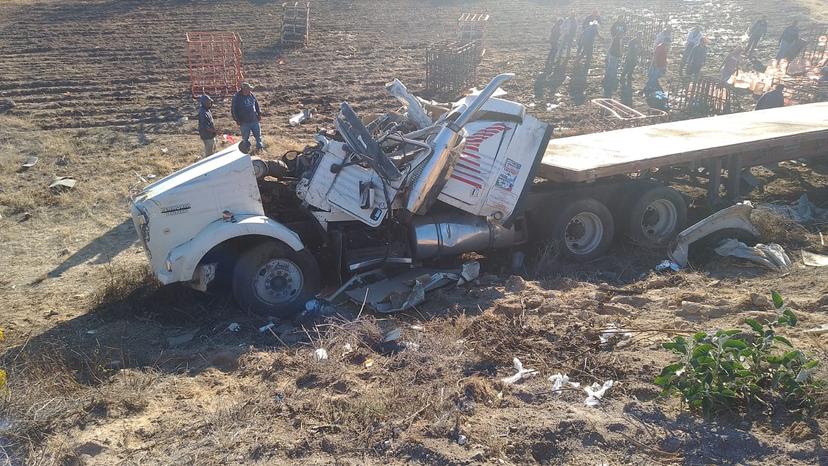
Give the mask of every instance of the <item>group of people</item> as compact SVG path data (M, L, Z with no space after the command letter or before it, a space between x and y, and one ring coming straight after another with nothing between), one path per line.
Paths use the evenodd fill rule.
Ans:
M264 149L264 145L262 141L260 121L261 121L261 110L258 102L253 92L253 86L245 81L233 97L231 103L231 116L236 124L240 128L241 138L240 146L246 153L251 146L249 140L252 133L256 144L256 151ZM210 156L215 152L216 144L216 138L219 133L212 114L213 99L208 94L202 94L199 99L198 132L204 146L204 157Z
M586 74L593 58L596 42L602 38L600 31L602 20L598 10L594 10L579 22L574 15L557 19L553 24L550 40L550 50L546 61L543 76L555 72L569 57L580 25L580 35L577 41L576 64L572 79L575 84L585 79L576 79L576 75ZM609 98L617 91L620 83L623 101L631 101L632 76L641 59L645 47L640 33L629 34L624 16L619 16L610 28L609 47L607 51L603 84L603 96ZM647 96L663 91L659 80L666 74L673 30L668 23L656 36L652 46L653 54L648 69L646 84L640 94ZM678 74L697 79L708 61L709 41L699 27L693 27L686 36ZM724 58L720 73L721 80L727 82L738 72L742 59L753 55L768 32L767 18L763 16L753 23L748 31L748 40L746 46L737 45ZM782 32L775 60L793 60L802 50L804 43L801 39L797 21L793 23ZM772 102L778 102L778 98L770 95ZM774 88L773 93L781 92Z

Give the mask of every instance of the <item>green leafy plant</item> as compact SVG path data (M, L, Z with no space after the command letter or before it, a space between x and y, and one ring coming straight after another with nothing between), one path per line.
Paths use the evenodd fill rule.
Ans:
M757 403L763 407L765 412L770 412L774 399L780 399L796 408L805 408L813 406L813 393L822 386L821 382L813 380L811 374L819 363L794 347L790 341L776 332L779 327L796 327L797 317L786 305L779 292L772 292L773 305L780 313L777 320L764 325L753 319L745 320L750 330L719 330L712 334L700 332L689 338L678 336L672 341L661 345L680 356L678 361L665 367L654 382L663 389L663 395L679 394L691 409L703 411L705 415L748 408Z

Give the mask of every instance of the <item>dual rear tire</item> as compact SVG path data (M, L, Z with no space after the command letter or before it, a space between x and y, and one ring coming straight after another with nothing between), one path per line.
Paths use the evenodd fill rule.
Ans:
M684 198L674 189L658 185L647 184L634 190L628 198L615 206L618 211L614 217L604 203L595 198L587 197L561 203L564 207L556 214L545 236L555 242L561 257L576 261L587 261L592 260L606 253L611 248L617 229L639 246L651 248L666 246L683 228L687 219L687 207Z

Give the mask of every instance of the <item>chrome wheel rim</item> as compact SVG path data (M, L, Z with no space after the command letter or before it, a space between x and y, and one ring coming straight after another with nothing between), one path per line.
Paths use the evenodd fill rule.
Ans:
M284 304L294 299L300 294L303 287L304 278L301 270L298 265L287 259L280 258L270 260L264 264L257 270L253 284L254 290L258 298L262 301L272 305Z
M603 224L600 219L596 214L589 212L582 212L575 216L568 222L565 232L565 240L566 246L570 252L579 255L586 255L592 253L600 246L603 236L604 229Z
M654 242L662 242L668 239L671 234L675 231L678 221L678 213L674 204L666 199L659 199L654 201L645 208L641 221L641 231L645 237Z

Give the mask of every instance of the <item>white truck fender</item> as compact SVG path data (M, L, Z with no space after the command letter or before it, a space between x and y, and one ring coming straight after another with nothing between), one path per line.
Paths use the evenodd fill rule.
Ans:
M220 220L211 223L203 229L192 239L172 249L167 257L168 273L158 278L165 284L175 282L188 282L193 280L195 270L201 260L211 249L227 240L238 237L254 235L270 237L283 242L296 251L304 250L304 246L298 234L280 223L265 216L253 215L255 216L238 217L235 222Z

